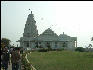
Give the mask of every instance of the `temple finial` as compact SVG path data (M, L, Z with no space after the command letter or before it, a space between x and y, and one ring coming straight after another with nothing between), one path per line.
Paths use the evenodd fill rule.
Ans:
M32 15L32 10L31 13Z
M32 15L32 10L31 13ZM29 10L30 10L30 9L29 8Z
M64 35L64 32L63 33Z

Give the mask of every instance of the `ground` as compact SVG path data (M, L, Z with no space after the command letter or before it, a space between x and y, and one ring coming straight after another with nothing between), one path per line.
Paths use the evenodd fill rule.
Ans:
M11 62L9 66L8 64L8 70L12 70L12 66ZM1 70L3 70L2 67Z
M93 52L78 52L64 51L52 51L48 52L33 52L31 53L27 56L29 61L30 61L30 64L31 62L33 66L38 70L93 70Z

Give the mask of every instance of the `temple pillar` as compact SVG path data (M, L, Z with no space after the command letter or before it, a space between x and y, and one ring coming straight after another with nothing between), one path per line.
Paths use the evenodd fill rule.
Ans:
M30 47L30 40L29 42L29 49Z
M77 46L77 39L76 41L76 48Z

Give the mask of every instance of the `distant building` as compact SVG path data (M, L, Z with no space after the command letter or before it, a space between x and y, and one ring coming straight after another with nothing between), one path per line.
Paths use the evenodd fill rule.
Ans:
M55 33L54 34L54 30L53 32L51 28L46 29L42 34L38 35L38 29L37 31L36 21L34 19L34 15L33 15L31 10L31 14L29 14L26 22L24 30L23 37L19 38L21 39L17 41L20 42L20 47L22 47L26 49L30 49L43 48L48 48L49 47L53 49L59 49L64 48L65 49L74 50L75 48L76 46L77 48L77 37L71 37L65 34L64 35L64 31L62 35L61 33L59 36Z

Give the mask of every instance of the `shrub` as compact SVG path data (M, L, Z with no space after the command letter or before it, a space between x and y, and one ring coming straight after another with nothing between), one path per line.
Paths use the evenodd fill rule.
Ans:
M22 61L22 65L24 65L24 70L31 70L31 68L32 68L30 63L28 63L26 58L25 57L27 53L27 52L21 55L23 56L20 58L22 58L21 63Z
M83 52L85 52L85 49L82 47L78 47L74 50L76 51Z
M47 52L48 50L49 49L45 49L43 48L37 51L42 52Z

